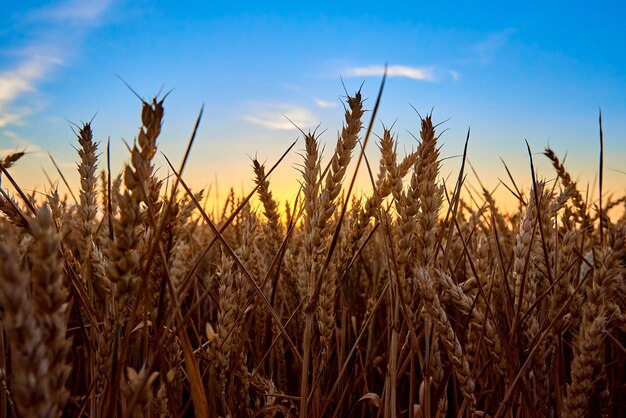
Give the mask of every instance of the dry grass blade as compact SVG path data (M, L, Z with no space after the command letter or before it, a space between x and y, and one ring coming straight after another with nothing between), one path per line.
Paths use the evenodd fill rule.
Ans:
M468 127L468 130L463 152L462 161L454 191L452 201L449 205L448 213L446 215L446 221L451 217L454 218L457 216L458 205L460 200L460 195L462 188L464 177L465 164L467 160L467 154L470 135L470 130ZM447 266L448 262L450 248L451 246L453 229L451 224L450 226L444 252L443 264Z
M200 371L193 352L189 338L185 330L181 329L179 332L179 338L181 342L187 372L189 375L191 395L193 402L195 416L200 418L210 416L206 395L207 393L204 386Z
M36 210L30 199L26 195L6 169L2 163L0 163L0 169L7 178L18 193L24 202L24 203L29 209L34 216L36 214Z
M75 203L78 203L78 200L75 195L66 178L54 159L50 153L48 153L48 155L50 159L66 187L68 191L72 197Z
M113 224L112 195L111 166L110 143L110 137L107 141L107 203L107 217L109 233L109 238L112 242L114 239L113 228Z
M602 124L602 113L600 109L599 114L599 140L600 144L599 167L599 200L598 198L599 213L602 214L603 212L603 187L604 165L604 140ZM602 216L600 216L599 227L600 239L600 243L604 243L604 220Z

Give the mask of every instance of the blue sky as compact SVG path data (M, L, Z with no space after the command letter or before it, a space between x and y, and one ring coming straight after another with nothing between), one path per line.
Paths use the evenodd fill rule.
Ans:
M167 100L161 150L178 160L201 104L205 103L205 116L187 175L196 188L216 181L243 189L250 184L249 155L273 161L299 134L282 115L287 115L305 130L319 125L328 131L321 138L330 152L342 123L342 79L351 93L363 82L368 108L372 108L384 63L391 69L376 129L394 123L403 149L414 148L419 119L410 105L424 113L434 108L434 120L445 121L442 154L448 158L460 154L467 129L471 126L470 159L486 185L494 186L507 175L498 158L504 158L521 185L530 185L524 138L538 154L548 143L562 156L566 154L570 171L584 184L593 182L597 172L598 144L598 109L602 107L605 133L607 186L622 195L626 168L626 32L622 20L626 7L615 1L591 6L582 2L529 2L503 7L503 2L359 2L327 5L323 2L185 2L185 8L166 1L88 0L1 2L0 7L0 154L25 148L31 152L15 169L16 178L27 188L45 189L46 181L41 168L56 178L45 151L51 152L69 178L76 179L74 141L70 123L94 119L93 126L97 140L111 139L115 168L127 159L122 139L132 141L139 125L140 103L116 76L120 76L144 97L173 89ZM295 153L271 182L287 196L298 186ZM454 174L460 159L452 158L443 166L442 175ZM548 179L555 176L546 164L539 163L541 174Z

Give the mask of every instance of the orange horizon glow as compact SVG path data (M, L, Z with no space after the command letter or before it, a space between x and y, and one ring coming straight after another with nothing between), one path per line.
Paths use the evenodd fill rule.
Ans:
M208 211L212 213L220 212L232 188L237 197L245 197L254 187L253 174L250 157L243 155L240 163L207 167L200 164L193 153L182 177L194 192L203 189ZM478 209L484 202L481 191L481 184L492 193L499 210L505 213L518 213L519 201L508 188L515 189L503 165L484 164L479 160L472 160L471 155L464 171L466 176L462 197L471 207ZM14 179L27 194L36 193L46 194L53 187L47 182L46 174L58 189L60 196L67 195L71 201L67 187L47 155L34 156L26 154L10 171ZM291 152L269 177L271 192L283 211L287 201L292 207L300 186L299 181L301 175L298 170L302 159L300 155L301 147L297 144ZM529 160L507 165L520 191L527 197L531 184ZM622 173L606 169L603 184L604 203L610 195L618 199L626 194L623 190ZM440 181L445 180L448 193L452 193L460 167L460 155L456 154L455 158L444 159L440 171ZM574 177L582 195L592 202L597 202L598 189L597 176ZM78 195L79 181L76 162L60 162L54 158L74 194ZM372 187L365 163L362 163L353 194L357 198L371 195ZM540 154L533 157L538 179L554 182L556 174L547 159ZM379 154L371 143L368 155L373 175L378 172ZM159 156L156 161L159 177L164 178L171 174L166 162ZM259 152L258 158L266 167L266 172L276 162L280 154L261 156ZM115 156L112 171L113 178L122 169L125 159ZM354 173L356 155L354 156L343 183L347 185ZM618 218L624 211L624 204L610 211L611 218ZM106 157L100 148L99 171L106 167ZM14 194L14 190L7 179L3 177L2 187ZM327 143L323 164L327 163L333 144ZM176 168L181 163L172 157L172 163ZM581 166L575 165L572 173L580 172ZM480 178L475 177L472 166ZM163 193L169 193L169 189L163 189ZM254 198L253 205L259 205Z

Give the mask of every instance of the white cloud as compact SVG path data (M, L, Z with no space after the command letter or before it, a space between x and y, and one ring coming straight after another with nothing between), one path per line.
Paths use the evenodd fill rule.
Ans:
M337 106L337 104L336 102L328 101L316 98L313 99L316 105L321 108L333 108Z
M400 65L392 65L387 67L387 75L390 77L404 77L416 80L429 81L435 81L435 73L433 67L415 67ZM371 65L373 66L357 67L350 68L346 70L346 76L353 77L383 76L385 69L385 67L381 65Z
M256 111L254 114L244 115L243 119L266 128L276 130L288 130L295 129L294 124L300 128L303 129L313 126L316 122L317 118L310 110L296 105L284 104L263 104L263 110Z

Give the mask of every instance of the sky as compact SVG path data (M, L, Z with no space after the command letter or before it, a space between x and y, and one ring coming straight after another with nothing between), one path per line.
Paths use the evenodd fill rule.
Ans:
M49 152L74 188L78 186L74 126L90 119L101 150L110 138L114 172L129 158L124 142L132 143L140 125L141 104L124 82L146 99L169 91L159 148L178 165L200 108L204 105L204 115L185 177L194 188L210 187L218 202L232 185L239 194L252 187L251 157L273 164L293 141L299 138L295 148L270 181L280 200L294 197L298 187L299 152L305 147L300 133L286 118L305 131L319 126L328 158L342 126L344 92L354 93L361 85L367 110L373 108L385 63L390 70L373 133L381 134L383 125L393 127L398 137L400 154L416 148L420 123L419 114L431 113L441 127L442 179L453 179L457 175L467 131L471 129L468 158L480 180L505 207L515 207L513 197L499 181L511 185L502 161L506 162L519 187L530 187L531 179L525 140L529 142L540 177L552 180L555 175L540 152L549 145L559 154L583 190L597 191L599 147L598 114L602 110L605 150L605 189L620 196L626 191L626 27L623 23L626 7L620 2L600 2L591 7L588 2L424 2L222 2L190 1L184 2L133 0L80 0L36 1L0 1L0 156L25 149L28 153L11 171L24 190L49 190L46 174L56 183L60 177L49 160ZM377 163L377 148L372 142L367 154ZM167 176L167 167L159 156L160 172ZM469 185L479 184L473 173L467 179Z

